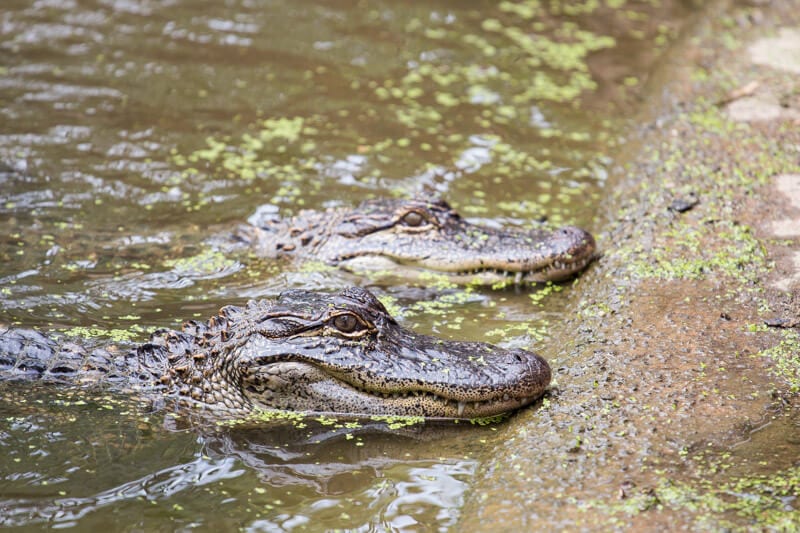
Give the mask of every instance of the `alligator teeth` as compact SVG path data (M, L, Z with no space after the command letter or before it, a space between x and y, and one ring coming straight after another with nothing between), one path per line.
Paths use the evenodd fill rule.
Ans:
M520 284L522 280L523 276L523 271L522 273L521 271L516 273L515 278L514 280L515 284Z
M459 401L457 407L458 416L462 416L463 413L466 405L466 403L462 401Z

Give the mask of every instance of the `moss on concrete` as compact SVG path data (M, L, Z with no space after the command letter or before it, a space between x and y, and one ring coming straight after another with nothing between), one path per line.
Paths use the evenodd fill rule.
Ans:
M637 233L651 232L648 239L640 239L608 252L620 256L631 276L641 279L705 279L711 276L726 276L740 283L755 283L766 275L770 266L766 249L747 224L742 224L734 206L736 201L760 191L771 176L799 169L791 151L774 150L774 140L770 135L750 126L727 119L717 106L700 101L688 110L676 116L672 127L675 134L657 146L649 148L644 156L655 163L652 174L655 179L655 188L648 182L644 205L637 205L636 210L646 209L648 213ZM690 211L681 214L670 208L671 202L686 198L696 198L698 205ZM631 209L625 208L618 213L621 220L631 215ZM716 159L712 153L719 150Z
M611 519L616 515L634 516L647 511L661 512L666 511L687 511L691 513L694 528L699 530L720 531L765 531L800 532L800 521L797 516L796 502L800 487L800 466L786 470L764 475L743 476L723 481L708 479L690 483L678 481L663 480L655 487L634 490L616 502L596 501L586 503L584 509L596 509L609 514Z
M779 341L768 348L757 353L756 356L766 358L772 363L771 368L772 373L782 381L781 388L783 388L783 383L788 384L789 392L794 393L800 392L800 335L797 331L791 330L784 330Z
M550 337L568 339L555 348L556 379L546 408L524 415L525 423L508 430L500 454L483 467L492 474L474 489L461 522L517 530L540 520L575 529L657 530L667 528L795 531L800 527L796 514L798 483L795 444L774 448L764 441L734 462L730 457L735 444L748 441L771 412L788 413L797 402L800 344L797 331L745 326L773 317L774 304L787 296L770 287L775 249L797 246L797 242L765 238L763 224L780 207L772 200L771 181L776 175L800 172L796 122L745 123L732 120L724 107L729 94L752 79L754 69L742 47L764 29L744 30L751 10L730 9L727 19L713 17L702 36L686 43L674 56L699 62L704 68L685 64L668 70L669 90L659 89L655 99L668 92L674 103L656 111L660 118L648 117L619 158L629 160L612 182L616 192L605 215L606 233L598 237L605 256L580 279L577 290L569 294L577 318L551 325ZM524 518L497 519L523 508ZM757 73L763 85L774 83L769 74ZM790 2L771 4L771 8L787 10ZM748 462L756 453L764 454L765 461Z

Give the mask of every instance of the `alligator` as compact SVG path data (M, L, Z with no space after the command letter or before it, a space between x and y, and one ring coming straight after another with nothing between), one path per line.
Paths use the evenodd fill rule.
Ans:
M244 307L227 306L206 322L187 321L179 331L163 329L155 331L148 342L127 350L118 347L88 348L76 342L50 337L32 329L0 328L0 380L41 380L87 387L100 385L141 396L159 403L221 419L245 418L265 409L355 415L399 415L451 419L495 416L525 406L543 394L552 376L547 362L537 354L519 349L506 350L486 343L449 341L413 332L400 326L375 296L365 288L351 287L333 295L300 290L285 291L275 300L251 301Z
M596 256L596 244L591 234L580 228L569 226L556 229L539 228L528 230L498 229L465 221L444 199L375 199L365 201L355 208L332 208L325 211L304 210L288 219L252 216L249 225L239 228L235 237L253 247L257 255L303 261L317 261L355 271L386 269L411 276L426 271L441 273L456 282L489 285L505 282L540 282L564 280L583 270Z

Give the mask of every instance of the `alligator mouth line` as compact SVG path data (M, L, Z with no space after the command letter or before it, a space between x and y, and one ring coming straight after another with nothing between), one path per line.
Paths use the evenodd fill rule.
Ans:
M340 384L372 398L382 398L386 400L397 400L420 399L424 401L433 401L456 411L458 417L462 416L469 407L478 416L489 416L527 405L532 402L535 397L513 397L505 392L502 397L497 397L485 400L474 400L468 401L449 398L427 391L382 392L371 390L337 379ZM498 406L499 410L491 409Z
M517 394L500 391L490 397L486 396L482 399L461 399L444 396L444 392L433 392L425 390L399 390L394 392L374 390L339 376L337 371L307 360L291 359L259 366L262 370L267 367L289 363L296 369L312 378L309 382L327 382L329 386L324 388L328 391L326 398L313 406L309 405L298 409L316 413L327 412L338 412L333 405L337 402L347 403L354 401L363 406L380 406L379 411L372 411L367 408L363 412L347 411L351 415L369 416L376 414L413 415L414 407L427 404L435 414L425 415L426 418L452 419L494 416L526 406L540 396L543 391L536 388L519 390ZM409 385L399 383L395 385L399 388Z
M357 271L363 270L374 271L389 270L398 266L415 270L426 271L451 277L459 280L468 281L469 276L492 276L496 281L509 280L517 284L527 281L557 280L574 274L582 270L596 258L596 253L582 258L577 258L554 260L547 264L522 270L514 270L488 266L479 266L472 268L450 269L446 266L427 263L423 261L407 260L386 255L361 255L340 259L340 264L346 264L349 269Z
M442 271L449 275L463 277L486 274L493 275L504 278L513 278L515 283L520 283L530 277L536 276L558 274L568 275L583 269L594 260L595 256L588 256L588 257L570 261L555 261L539 268L534 268L526 270L507 270L499 268L486 267L457 271Z

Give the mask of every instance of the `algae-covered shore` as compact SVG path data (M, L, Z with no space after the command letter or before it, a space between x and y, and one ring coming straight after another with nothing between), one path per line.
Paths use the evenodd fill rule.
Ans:
M468 530L525 530L546 523L548 529L712 529L797 531L800 527L800 412L797 400L800 376L800 134L800 16L792 1L747 4L715 3L707 7L701 21L668 51L662 68L652 77L644 113L629 135L608 185L614 188L597 222L605 255L569 294L572 319L552 326L554 338L569 339L552 359L557 382L541 409L523 413L497 437L493 444L504 451L482 466L482 478L469 497L460 525Z

